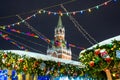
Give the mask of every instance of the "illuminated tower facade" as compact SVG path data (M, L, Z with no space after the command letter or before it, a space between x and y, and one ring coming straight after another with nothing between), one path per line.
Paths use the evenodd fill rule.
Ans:
M54 41L52 42L52 46L50 49L48 46L47 53L48 55L53 56L59 58L70 60L72 59L72 55L71 48L69 48L66 46L65 35L65 29L62 23L62 20L60 16L59 17L58 24L54 31Z

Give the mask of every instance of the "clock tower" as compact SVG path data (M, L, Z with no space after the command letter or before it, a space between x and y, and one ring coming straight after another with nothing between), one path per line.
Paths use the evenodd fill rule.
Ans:
M48 47L47 51L47 55L53 56L59 58L70 60L72 59L72 55L71 48L67 47L65 39L65 29L62 23L62 20L60 15L59 18L57 26L54 31L54 41L52 43L52 47L50 48Z

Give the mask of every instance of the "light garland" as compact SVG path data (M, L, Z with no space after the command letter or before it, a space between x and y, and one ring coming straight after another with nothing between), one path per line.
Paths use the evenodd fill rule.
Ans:
M105 2L103 2L103 3L96 6L95 6L85 9L77 11L70 12L64 13L60 12L62 11L57 12L47 11L42 9L40 10L28 17L23 20L20 21L12 24L0 26L0 28L3 27L1 28L6 28L6 27L10 28L11 26L20 25L22 23L23 23L28 20L32 18L32 17L36 17L37 14L47 13L49 16L51 14L56 15L60 15L60 16L72 14L74 15L78 13L82 13L81 14L86 11L90 12L94 9L99 9L99 7L106 5L112 1L116 2L118 0L109 0ZM11 31L16 32L20 34L20 33L25 35L30 36L37 38L41 38L42 39L48 43L52 42L50 40L50 39L43 38L42 36L38 37L38 36L32 33L33 34L29 33L26 33L18 31L20 30L11 29ZM71 47L75 47L79 49L83 49L81 50L85 49L83 47L79 47L73 44L66 44Z
M29 46L25 45L25 44L10 38L9 36L8 38L8 33L5 31L1 30L2 32L0 32L0 36L4 39L11 43L17 47L22 50L28 51L29 50L24 47L26 47L32 50L40 53L45 53L41 51L33 48ZM3 32L7 34L5 34L1 33ZM20 45L21 45L21 46L20 47Z
M10 27L11 26L20 25L20 24L25 22L25 21L29 20L34 17L36 17L37 14L42 14L43 12L43 14L47 13L48 15L53 14L54 15L58 15L62 16L65 15L69 16L69 14L76 15L78 13L83 14L85 12L92 12L93 9L99 9L100 7L108 5L109 3L113 1L116 2L118 1L116 0L109 0L107 1L102 3L98 5L85 9L79 10L79 11L65 12L60 12L62 11L56 12L48 11L43 9L39 10L35 13L30 16L29 16L23 20L17 22L12 24L6 25L2 25L0 26L5 26Z
M4 39L16 46L20 49L24 50L28 50L23 46L21 44L21 46L14 41L9 37L8 38L8 34L4 34L1 32L0 31L0 36Z
M52 44L52 41L50 39L42 37L43 36L38 36L33 33L27 32L23 32L19 30L14 29L9 27L8 28L4 26L0 26L0 29L13 32L24 35L29 36L34 38L41 39L48 43L48 44ZM84 47L76 46L75 44L67 43L66 45L70 47L76 48L82 50L86 49Z
M69 16L69 14L76 15L78 13L83 14L83 12L90 12L94 9L97 9L97 11L100 7L108 5L108 3L112 2L112 1L116 2L118 0L109 0L107 1L102 3L98 5L85 9L84 9L77 11L68 12L64 12L58 11L60 12L55 12L44 10L40 10L39 13L47 13L49 16L50 14L57 15L61 15L61 16L65 15Z

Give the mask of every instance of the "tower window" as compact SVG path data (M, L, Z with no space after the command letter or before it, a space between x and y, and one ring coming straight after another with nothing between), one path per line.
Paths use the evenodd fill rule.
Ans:
M62 29L60 29L60 33L62 33Z

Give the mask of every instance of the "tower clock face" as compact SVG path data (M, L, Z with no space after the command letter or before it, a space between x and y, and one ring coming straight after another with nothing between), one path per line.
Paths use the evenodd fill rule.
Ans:
M63 40L63 37L62 36L58 36L58 40Z

